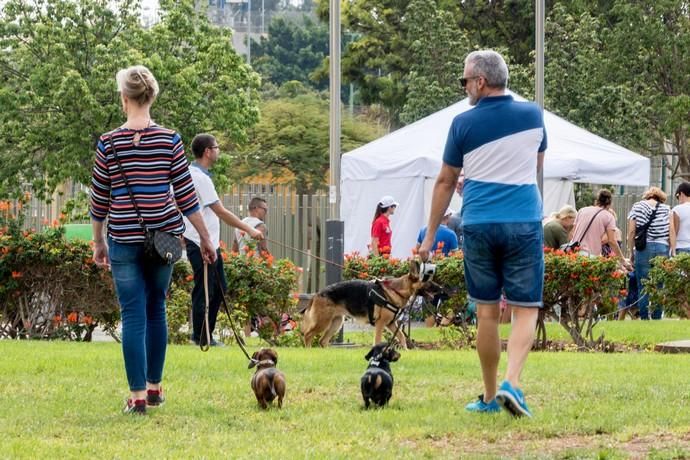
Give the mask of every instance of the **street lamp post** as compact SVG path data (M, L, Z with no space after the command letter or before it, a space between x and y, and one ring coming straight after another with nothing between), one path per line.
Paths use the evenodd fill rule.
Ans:
M536 0L535 11L535 52L536 56L535 75L535 101L541 108L543 113L544 105L544 44L545 0ZM543 199L544 189L543 167L538 173L537 181L540 193Z
M329 153L330 162L329 183L329 218L326 224L326 259L332 263L326 263L326 282L329 285L342 280L342 273L344 242L344 224L340 219L340 172L341 150L340 136L341 132L341 102L340 98L341 64L341 37L340 14L340 0L330 0L330 39L329 43L330 49L329 66L330 88ZM339 343L343 343L343 332L342 327L335 341Z

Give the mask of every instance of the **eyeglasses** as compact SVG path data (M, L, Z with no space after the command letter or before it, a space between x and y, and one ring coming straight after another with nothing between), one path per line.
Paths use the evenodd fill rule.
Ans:
M477 79L483 77L480 75L471 77L464 78L460 78L460 83L463 88L465 88L468 82L471 80Z
M221 147L218 145L214 145L216 146L211 146L208 148L213 149L218 149Z

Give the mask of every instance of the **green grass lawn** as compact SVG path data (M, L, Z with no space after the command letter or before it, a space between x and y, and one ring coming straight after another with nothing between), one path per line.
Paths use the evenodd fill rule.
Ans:
M661 342L690 339L690 321L684 320L669 319L660 321L603 321L596 325L594 332L596 338L602 332L607 340L625 344L635 344L651 349L657 344ZM440 328L413 328L411 338L416 341L427 342L434 342L440 340ZM546 324L548 339L552 340L572 342L565 328L557 323L550 322ZM357 343L370 344L373 339L373 334L370 330L361 332L346 333L345 340ZM500 328L501 337L507 340L511 328L510 324L502 324Z
M392 364L396 383L390 407L383 410L363 411L358 382L365 368L365 348L321 349L281 348L279 367L287 374L288 390L283 410L259 411L249 384L252 373L247 367L247 361L236 346L215 349L203 354L194 346L170 346L164 382L168 403L144 417L124 416L119 412L127 392L120 347L113 343L85 343L0 341L0 458L345 458L687 458L690 454L690 386L688 356L643 352L611 354L558 352L530 354L522 383L535 418L514 420L505 414L479 415L466 413L462 407L482 392L478 359L474 350L403 350L400 362ZM665 322L647 325L651 328L676 329ZM620 337L635 337L632 327Z

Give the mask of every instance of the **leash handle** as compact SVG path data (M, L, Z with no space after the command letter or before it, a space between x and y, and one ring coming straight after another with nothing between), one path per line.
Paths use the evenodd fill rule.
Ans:
M204 319L202 325L202 332L206 337L205 343L200 340L200 347L201 351L205 352L209 350L211 341L209 321L209 301L208 278L208 265L204 260L204 288L205 300Z

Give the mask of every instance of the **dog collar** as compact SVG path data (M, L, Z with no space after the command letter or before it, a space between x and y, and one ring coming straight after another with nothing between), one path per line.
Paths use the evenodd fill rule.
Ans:
M275 362L274 361L269 359L264 359L266 360L262 360L257 363L257 367L268 365L268 366L273 367L275 366Z

